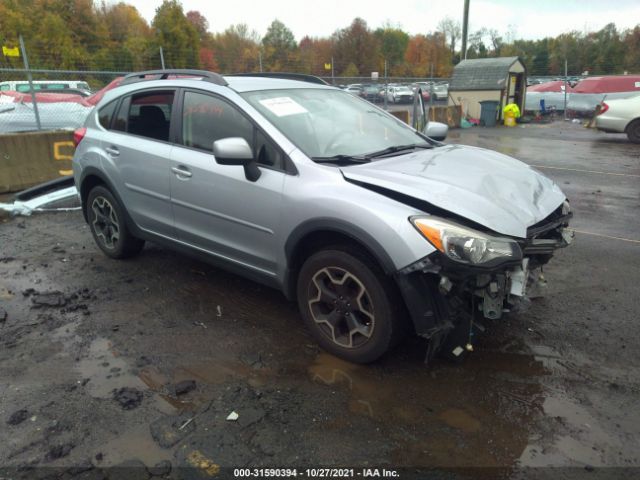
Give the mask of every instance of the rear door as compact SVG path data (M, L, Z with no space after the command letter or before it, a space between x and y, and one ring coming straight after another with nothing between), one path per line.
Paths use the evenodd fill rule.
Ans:
M114 181L118 183L117 188L129 213L137 225L144 230L172 238L175 236L170 198L170 157L172 146L169 140L169 134L175 93L174 89L158 89L139 92L123 98L119 106L118 112L111 125L110 133L103 142L103 148L117 171Z
M180 240L223 259L248 268L259 274L271 276L275 275L279 228L282 211L281 194L284 182L284 156L266 136L234 105L225 99L209 93L195 90L185 90L181 116L181 123L176 144L172 153L171 193L177 234ZM252 146L261 170L261 176L255 183L246 179L243 167L219 165L212 154L213 141L230 137L242 137Z

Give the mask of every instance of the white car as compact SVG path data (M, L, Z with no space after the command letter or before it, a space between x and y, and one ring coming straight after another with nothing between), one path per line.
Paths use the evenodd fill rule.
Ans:
M600 111L596 115L596 128L607 133L626 133L630 141L636 143L640 143L640 94L629 98L608 100L601 103Z

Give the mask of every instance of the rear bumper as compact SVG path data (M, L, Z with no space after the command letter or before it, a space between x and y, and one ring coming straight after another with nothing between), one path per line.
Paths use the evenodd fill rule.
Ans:
M627 119L614 118L606 116L606 115L596 117L596 128L601 131L608 133L624 133L628 123Z

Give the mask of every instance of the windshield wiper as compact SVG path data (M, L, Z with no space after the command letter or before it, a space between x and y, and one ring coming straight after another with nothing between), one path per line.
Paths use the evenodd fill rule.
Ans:
M404 145L391 146L382 150L364 155L364 159L370 159L380 157L386 155L419 148L428 149L432 148L432 145L428 144L410 144Z
M312 160L318 163L367 163L371 160L362 156L354 156L342 154L326 157L312 157Z

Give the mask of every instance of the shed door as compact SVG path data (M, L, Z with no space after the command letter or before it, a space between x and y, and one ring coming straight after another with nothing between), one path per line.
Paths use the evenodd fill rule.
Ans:
M517 104L522 111L524 106L523 100L524 98L524 73L510 73L509 76L508 91L507 95L506 104L513 103Z

